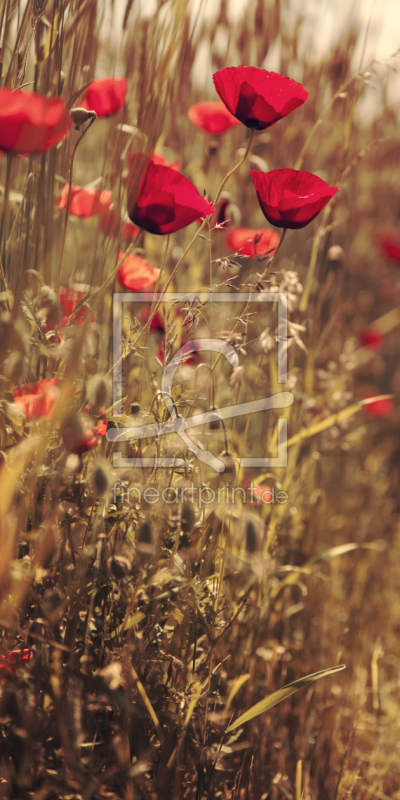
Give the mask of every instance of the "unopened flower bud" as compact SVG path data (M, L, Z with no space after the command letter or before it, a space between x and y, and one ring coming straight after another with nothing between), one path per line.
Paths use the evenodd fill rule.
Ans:
M257 535L255 527L252 521L248 521L246 527L246 548L247 552L251 554L255 552L259 549L259 544Z
M336 268L341 267L344 261L345 255L344 251L342 247L338 245L335 245L330 247L327 253L327 259L329 264L332 268Z
M219 142L215 140L213 140L208 144L207 151L207 156L212 157L216 155L218 151L219 146Z
M209 425L209 429L212 430L216 430L220 428L221 421L221 417L217 409L213 406L211 410L212 412L216 411L210 417Z
M88 381L87 390L88 400L91 410L96 414L103 408L108 407L110 396L110 386L108 381L102 374L96 374Z
M123 556L119 555L120 556L113 556L108 559L108 567L111 574L118 580L120 580L128 575L131 571L132 565L129 559Z
M136 550L139 555L142 562L147 560L147 557L151 556L153 551L153 537L152 528L150 522L146 521L141 524L141 525L138 531L137 538Z
M110 466L106 459L101 456L93 461L89 473L89 484L94 495L99 498L107 492L111 483L111 471Z
M70 473L74 475L78 474L82 471L83 467L83 463L82 456L72 453L70 453L67 458L65 464L66 470Z
M45 285L40 289L34 304L37 319L43 322L46 321L56 325L62 320L62 310L55 291L52 287Z
M194 507L192 503L185 503L182 509L181 516L181 528L182 532L187 534L192 532L195 524L195 514Z
M75 126L75 130L79 130L81 125L89 121L93 117L94 113L93 111L89 111L80 107L70 109L70 115L73 122Z
M223 451L219 457L224 464L225 465L225 469L223 474L224 478L235 479L237 470L236 462L232 454L227 451Z

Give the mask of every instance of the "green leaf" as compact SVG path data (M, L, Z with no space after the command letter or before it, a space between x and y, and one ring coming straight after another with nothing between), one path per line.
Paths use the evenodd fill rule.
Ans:
M301 688L310 684L322 677L333 674L346 668L345 664L326 669L309 675L295 681L283 687L256 704L243 714L227 728L226 733L228 733L259 715L293 694Z

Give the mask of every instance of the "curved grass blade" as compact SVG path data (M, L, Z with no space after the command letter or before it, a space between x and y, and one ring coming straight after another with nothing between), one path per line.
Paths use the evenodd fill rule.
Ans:
M333 674L346 668L343 664L335 667L326 669L309 675L290 683L273 693L263 700L254 705L227 728L226 733L228 733L259 715L293 694L301 688L323 677Z

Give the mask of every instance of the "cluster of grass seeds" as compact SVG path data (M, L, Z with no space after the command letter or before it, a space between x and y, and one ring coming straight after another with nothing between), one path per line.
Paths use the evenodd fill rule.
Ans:
M118 4L76 0L4 1L0 10L0 86L62 97L76 107L92 79L115 74L128 78L126 104L114 117L88 120L57 147L41 156L2 155L0 162L0 393L0 798L31 800L143 800L168 798L194 800L356 800L400 798L399 737L400 598L399 591L400 376L397 266L383 256L378 243L384 227L397 225L399 204L398 118L385 99L396 57L351 71L360 30L353 26L320 63L301 55L303 22L284 1L250 0L240 24L231 23L225 0L212 24L186 0L159 0L153 16L141 20L139 5L128 0L117 32ZM315 173L342 190L310 226L287 234L266 278L260 281L270 257L246 258L228 248L224 219L161 238L140 231L129 248L161 269L158 289L199 295L182 300L113 306L122 238L101 227L99 217L79 220L55 205L65 183L111 190L114 207L125 223L129 152L161 153L212 199L226 175L245 155L249 132L241 124L216 138L196 129L186 115L191 104L216 97L195 70L246 64L261 66L280 39L280 72L303 82L310 100L277 126L254 136L248 157L223 188L226 215L237 227L266 228L248 170L296 167ZM125 430L212 411L205 422L187 432L198 452L209 450L225 464L221 474L200 461L178 433L137 440ZM61 381L61 400L50 417L27 421L13 398L17 385L57 378ZM230 302L236 293L288 293L287 384L278 384L277 343L280 338L276 303ZM236 367L214 352L197 351L181 359L170 394L160 388L164 367L185 343L204 338L226 340L238 355ZM257 400L280 391L293 392L292 406L224 420L218 409ZM114 433L85 455L72 452L85 415ZM276 456L282 416L287 426L288 467L246 468L237 459ZM388 418L368 417L363 401L368 395L391 395L397 404ZM79 292L71 323L60 329L59 287ZM383 112L369 125L358 113L369 94L379 96ZM379 351L363 347L359 333L367 327L383 335ZM115 364L114 314L121 313L121 359ZM148 312L159 304L165 330L150 329ZM139 459L174 459L172 466L138 466ZM113 396L112 377L120 368L123 395ZM222 295L218 305L206 301L212 291ZM16 649L16 668L4 669Z

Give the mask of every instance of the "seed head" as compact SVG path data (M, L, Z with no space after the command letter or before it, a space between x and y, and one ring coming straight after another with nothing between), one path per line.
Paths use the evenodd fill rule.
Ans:
M103 408L108 407L110 396L110 386L108 380L102 374L96 374L88 382L87 389L88 401L91 409L94 413L98 413Z
M94 460L90 468L89 475L89 484L94 495L99 498L103 496L109 489L111 482L111 471L110 466L105 458L99 457Z

